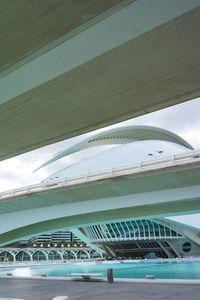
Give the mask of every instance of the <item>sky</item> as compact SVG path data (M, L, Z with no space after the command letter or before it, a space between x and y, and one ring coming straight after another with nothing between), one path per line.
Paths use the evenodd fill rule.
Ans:
M38 183L53 173L61 169L67 164L80 159L83 154L73 155L68 158L64 158L34 173L32 172L42 164L53 156L58 152L63 150L67 147L80 140L91 134L89 133L76 137L38 149L0 162L0 192L20 187ZM109 128L118 126L137 125L147 125L159 127L173 132L179 135L192 145L196 149L200 149L200 98L199 98L173 106L136 118L110 126ZM200 228L200 214L193 216L188 216L178 217L176 219ZM92 133L102 131L101 130L93 131Z

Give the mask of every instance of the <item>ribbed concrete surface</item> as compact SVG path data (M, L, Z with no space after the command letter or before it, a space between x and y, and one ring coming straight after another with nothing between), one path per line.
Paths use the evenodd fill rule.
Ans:
M30 150L105 126L115 122L124 120L194 98L200 96L200 82L199 78L200 62L199 56L200 41L199 36L200 24L199 17L200 9L199 7L176 18L93 59L65 73L19 95L6 102L3 95L0 115L1 127L0 137L1 143L0 160L5 159ZM9 84L6 90L6 94L21 84L26 89L25 82L33 73L31 69L24 81L18 78L18 83ZM37 67L34 79L35 81L40 73Z
M100 0L102 1L94 0L75 1L55 0L42 1L24 0L13 1L11 0L7 0L5 1L0 1L0 25L1 29L0 36L1 42L0 65L0 71L4 70L24 58L62 36L72 30L82 25L106 10L121 2L121 0Z

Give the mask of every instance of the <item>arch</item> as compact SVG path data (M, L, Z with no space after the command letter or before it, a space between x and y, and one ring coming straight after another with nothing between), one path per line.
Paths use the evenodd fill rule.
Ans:
M71 250L67 250L63 252L63 259L66 260L73 260L77 259L77 256L75 252Z
M78 214L76 209L76 219L74 215L54 218L50 218L51 211L47 209L41 211L41 215L35 216L35 223L27 224L27 220L24 220L24 214L21 215L21 218L17 219L17 221L13 220L13 226L16 225L15 229L0 234L0 245L2 246L31 236L38 235L48 231L62 230L66 228L78 227L91 226L94 224L103 223L105 224L110 221L117 222L122 222L122 220L127 219L138 218L138 213L140 213L140 217L144 218L148 216L148 218L154 218L157 211L159 211L160 216L166 214L173 216L178 213L183 215L184 211L188 213L200 212L199 203L199 187L192 186L192 192L188 187L182 189L185 198L187 197L188 201L187 202L180 200L175 203L169 205L169 201L175 196L176 190L171 193L169 193L168 202L160 204L161 203L156 203L152 206L143 205L138 207L137 214L136 211L135 206L131 206L131 203L133 199L132 195L126 197L130 203L130 207L124 207L120 209L114 207L115 203L115 198L109 198L113 204L113 208L106 211L108 200L99 201L99 207L95 206L95 212L82 214L83 213ZM6 215L7 222L12 220L12 216ZM61 209L61 213L65 212L62 205ZM80 202L81 207L83 207L84 201ZM53 205L52 210L52 216L55 210ZM42 219L37 220L37 216ZM145 196L145 202L148 198ZM102 206L102 202L106 205ZM67 210L67 204L65 207ZM179 208L176 208L177 204ZM99 211L96 211L98 207ZM20 216L19 212L18 216Z
M25 251L22 250L18 252L15 257L16 261L30 261L32 257L31 258L31 254L26 252L26 251Z
M90 259L94 258L92 259L102 258L102 257L101 253L95 250L93 250L89 253Z
M48 254L48 260L62 260L62 254L55 250L51 250Z
M40 169L61 158L80 151L86 149L98 146L117 144L125 144L138 141L153 140L159 140L171 142L185 147L191 150L193 150L192 146L179 136L167 130L151 126L125 126L121 127L105 130L99 133L94 134L80 142L74 145L59 153L49 160L36 169L34 172Z
M90 259L90 256L88 252L84 250L80 249L82 250L78 250L76 254L77 255L77 259Z
M32 257L33 261L48 260L48 256L43 251L39 250L35 251L32 255Z
M14 254L6 250L2 250L1 252L0 250L0 262L9 262L14 261L14 256L15 258Z

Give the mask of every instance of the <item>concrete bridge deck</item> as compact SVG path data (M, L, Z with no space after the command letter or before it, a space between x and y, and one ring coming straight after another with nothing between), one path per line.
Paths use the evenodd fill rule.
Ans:
M200 25L200 0L138 0L80 1L43 1L39 4L31 0L15 1L15 6L10 5L10 1L1 1L0 8L1 31L0 36L1 42L0 117L1 125L0 138L1 142L0 155L1 160L108 125L166 107L178 103L199 97L200 93L200 82L199 78L200 66L200 41L199 37Z
M37 186L28 187L1 194L0 203L0 215L1 219L0 236L0 243L4 243L12 240L16 240L26 236L33 235L53 230L58 230L64 228L75 228L87 225L126 218L151 217L163 216L197 212L200 211L200 164L199 151L192 151L188 153L166 158L162 160L158 159L150 162L140 163L95 173L86 174L73 178L69 178L65 181L54 182L44 187L42 183Z

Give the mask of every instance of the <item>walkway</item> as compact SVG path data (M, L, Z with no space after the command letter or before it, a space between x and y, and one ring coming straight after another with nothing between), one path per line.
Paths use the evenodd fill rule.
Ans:
M78 282L55 280L56 281L48 280L14 279L0 279L0 297L15 297L27 300L50 300L57 295L67 295L70 300L123 300L121 299L132 300L136 299L143 300L184 300L199 300L200 289L200 285L183 285L157 284L159 285L151 284L116 283L110 284L102 282Z

